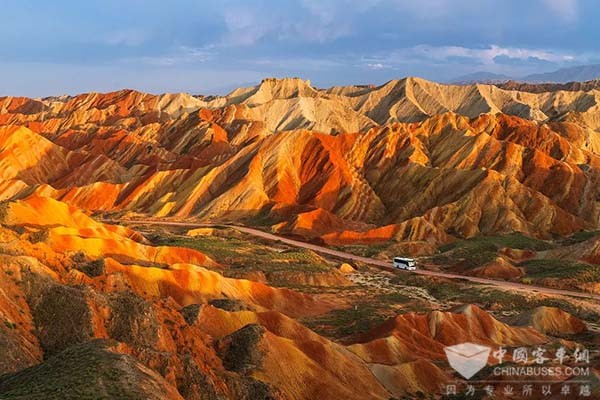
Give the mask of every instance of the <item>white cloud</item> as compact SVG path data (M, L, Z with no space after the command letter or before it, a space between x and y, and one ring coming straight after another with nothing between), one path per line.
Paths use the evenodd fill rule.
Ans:
M105 35L101 40L103 42L110 45L114 45L137 46L143 44L148 38L148 34L143 31L135 29L125 29L111 32Z
M226 29L221 44L227 46L251 46L262 40L277 41L291 40L312 43L326 43L341 38L350 37L372 22L370 11L380 16L384 13L394 15L405 25L416 27L430 27L431 32L439 32L443 28L445 23L460 21L488 33L500 32L511 28L506 19L508 14L513 18L517 0L504 1L478 0L293 0L283 2L258 1L253 4L239 0L229 0L226 7L221 10ZM527 7L533 6L544 17L555 17L566 22L572 22L577 18L578 0L534 0ZM378 34L376 25L372 34Z
M277 40L298 39L311 43L326 43L342 37L346 37L352 34L360 22L360 15L383 0L298 0L297 7L287 7L281 4L275 5L268 2L250 7L245 4L230 4L223 12L223 17L227 31L221 44L227 46L252 46L265 37Z
M554 14L559 18L566 22L573 22L577 20L578 14L578 0L542 0L542 4L546 7Z
M273 22L269 20L268 15L261 18L256 14L256 10L252 8L242 7L231 7L224 11L224 19L227 29L227 33L222 44L237 46L246 46L254 44L273 29Z
M305 57L283 57L281 58L259 58L247 60L247 63L252 66L292 70L299 70L301 68L305 70L315 71L318 70L329 70L343 67L347 64L342 60L336 59Z
M488 64L495 64L494 59L499 56L505 56L514 59L526 60L532 58L554 63L561 63L575 60L575 56L570 54L541 49L532 49L508 47L503 47L495 45L491 45L485 48L470 48L459 46L442 46L421 45L413 47L395 50L385 59L387 62L404 64L414 62L420 63L426 60L437 62L447 62L453 59L470 59L473 63Z
M389 65L381 63L368 63L366 64L367 68L368 68L372 70L379 70L392 68Z
M408 14L419 19L427 20L442 19L447 17L451 13L463 12L465 10L472 10L481 5L481 0L393 0L393 2L398 10L399 10L404 14Z
M171 52L167 54L159 56L145 57L129 58L121 60L122 63L129 64L143 64L151 66L166 67L180 66L187 64L196 64L205 63L213 59L214 55L213 46L207 46L199 48L186 46L178 46Z
M471 12L478 13L484 13L488 17L494 17L494 11L500 10L504 8L508 10L514 10L513 6L518 1L511 2L506 0L500 1L466 0L388 0L395 4L397 9L416 18L426 20L446 19L449 15L463 14ZM548 11L555 16L566 22L573 22L577 19L578 13L578 0L537 0L543 11Z

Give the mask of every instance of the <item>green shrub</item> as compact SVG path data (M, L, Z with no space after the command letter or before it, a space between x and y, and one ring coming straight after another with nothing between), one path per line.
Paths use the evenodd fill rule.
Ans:
M8 217L10 202L6 200L2 200L4 201L0 201L0 223L5 223Z
M78 251L71 256L72 261L75 263L83 263L87 261L87 258L84 252L82 251Z
M10 329L16 329L17 325L17 324L10 321L4 321L5 326Z
M89 262L82 265L80 264L75 266L74 268L84 273L90 277L94 278L103 275L105 272L105 259L101 258Z
M535 259L521 262L519 266L524 267L527 276L535 278L578 278L581 276L587 276L592 282L594 278L599 276L600 267L570 260L550 259Z
M30 234L29 240L32 243L46 242L49 238L49 229L45 228L43 228Z

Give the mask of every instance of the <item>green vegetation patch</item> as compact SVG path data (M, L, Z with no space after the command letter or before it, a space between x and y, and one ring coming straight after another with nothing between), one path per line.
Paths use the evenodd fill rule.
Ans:
M386 243L382 243L367 245L347 245L334 247L334 249L345 252L365 257L371 258L387 250L394 242L388 242Z
M220 262L222 262L226 259L238 257L243 248L248 246L247 242L234 238L230 238L226 239L212 236L198 236L194 237L172 236L161 237L156 239L154 244L164 246L186 247L200 251L206 254Z
M564 245L571 245L575 244L580 243L593 238L597 236L600 236L600 231L580 231L563 240L562 243Z
M249 226L260 227L269 227L274 225L281 221L280 219L274 218L269 209L265 209L255 215L243 219L243 222Z
M542 240L527 237L520 233L511 233L513 234L486 236L479 236L451 243L440 247L440 251L445 252L457 249L463 249L473 251L494 251L504 247L525 250L531 250L540 251L552 249L554 247L549 243Z
M334 310L328 313L315 318L306 319L300 322L319 334L328 337L338 339L355 337L360 334L365 333L384 322L387 317L381 313L379 307L371 303L362 303L354 307Z
M493 309L497 311L525 311L542 306L557 307L582 319L597 323L600 322L600 314L577 306L565 300L545 297L540 298L534 297L529 297L521 292L513 292L464 283L454 282L407 274L397 274L390 283L418 286L425 289L440 302L444 302L460 304L475 304L486 310Z
M185 247L195 249L208 255L219 262L230 265L233 269L238 268L244 268L244 271L255 271L272 272L289 270L311 272L322 272L330 269L326 261L315 253L303 249L287 248L276 248L235 238L225 238L213 236L206 236L188 237L174 236L159 239L157 244L162 245Z
M1 201L0 202L0 223L5 223L9 213L10 203L9 201L5 200Z
M600 266L583 263L569 260L551 259L534 259L520 263L519 266L524 267L528 277L535 278L573 278L585 282L596 282L600 281Z
M302 323L319 334L331 339L349 343L361 335L378 326L388 319L405 312L426 312L432 310L422 300L412 298L403 293L392 290L381 293L363 294L354 296L358 301L352 307L333 310L326 314L315 317L305 318Z
M441 254L436 256L432 260L438 264L442 264L455 263L461 260L467 260L474 266L479 266L494 260L498 252L502 248L510 248L524 250L542 251L554 248L551 243L541 240L527 237L518 232L506 235L480 236L458 241L439 247Z
M154 376L149 375L144 367L132 357L128 355L112 353L106 347L116 345L116 341L97 340L75 345L37 365L12 374L0 376L0 399L59 400L67 399L98 400L121 399L125 400L165 398L167 393Z
M76 263L74 264L73 268L82 272L92 278L100 276L105 273L105 260L102 258L94 260L88 262Z

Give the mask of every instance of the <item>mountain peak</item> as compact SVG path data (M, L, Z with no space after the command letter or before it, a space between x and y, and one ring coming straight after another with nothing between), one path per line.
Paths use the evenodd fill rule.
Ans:
M562 68L554 71L530 74L525 76L518 77L501 74L492 73L487 71L480 71L457 77L451 80L450 83L459 84L463 85L476 83L495 84L504 83L508 81L517 81L521 83L574 83L594 80L600 78L600 64L595 64L591 65L585 65Z
M263 79L258 87L258 91L264 90L269 92L273 98L311 97L317 97L317 91L311 84L310 80L305 80L295 77L289 78L267 78Z
M281 78L275 77L267 77L261 80L261 85L264 84L276 85L291 84L303 85L311 87L311 81L307 80L297 77L285 77Z

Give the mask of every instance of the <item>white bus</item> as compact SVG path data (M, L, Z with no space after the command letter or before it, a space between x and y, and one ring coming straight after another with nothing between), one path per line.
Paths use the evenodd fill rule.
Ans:
M410 258L394 257L393 261L393 265L395 268L407 270L416 270L416 262L415 260Z

